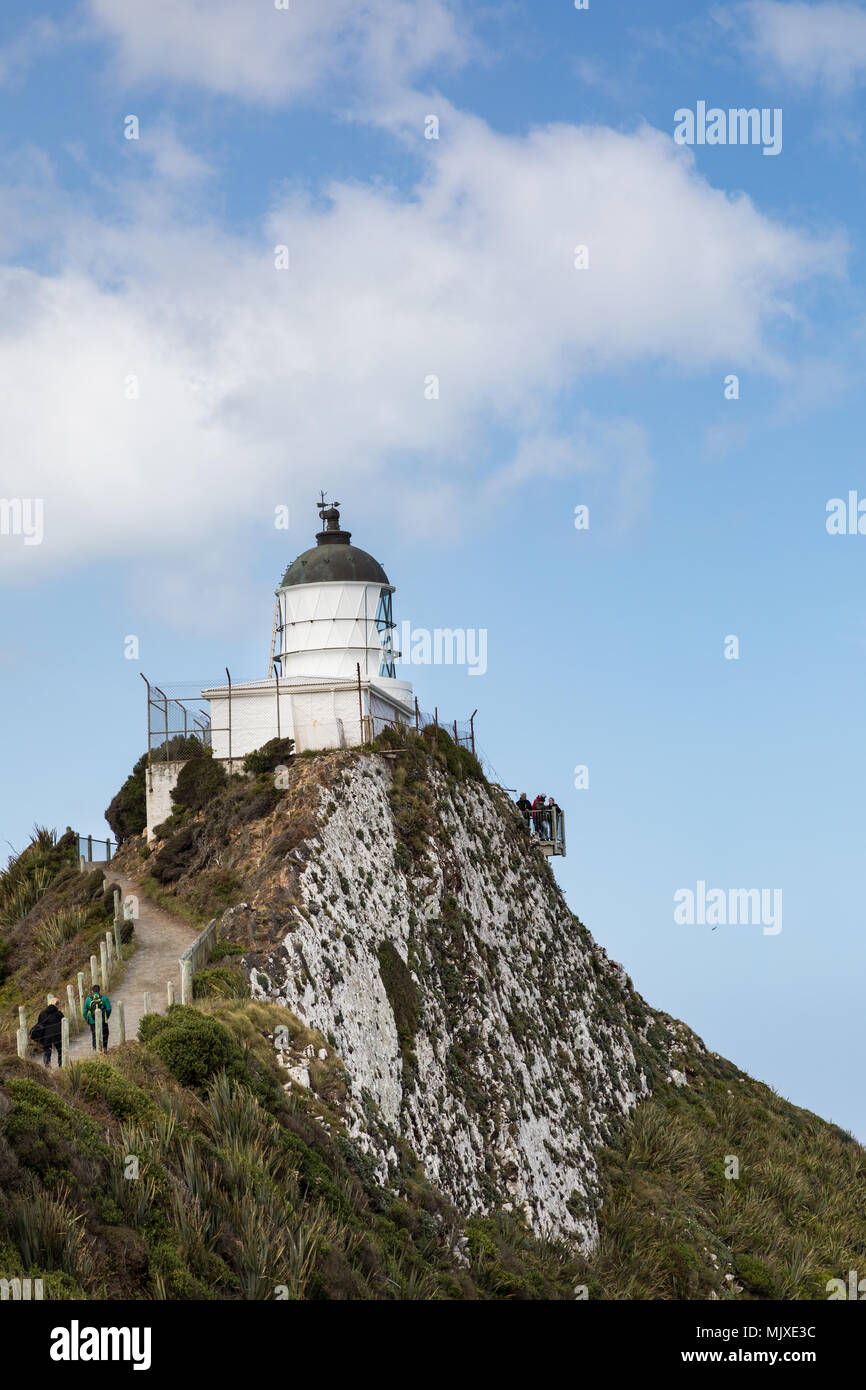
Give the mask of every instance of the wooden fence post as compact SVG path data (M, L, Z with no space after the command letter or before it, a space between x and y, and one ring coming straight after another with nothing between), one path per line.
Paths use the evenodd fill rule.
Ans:
M61 1025L61 1067L66 1068L70 1065L69 1050L70 1028L69 1019L63 1018Z
M114 921L117 922L121 915L121 894L120 889L116 888L113 891L114 913Z
M108 987L108 969L107 950L105 941L100 941L100 987L102 992L107 993Z
M103 1033L103 1012L101 1008L94 1009L96 1044L97 1051L101 1053L104 1052Z
M118 1045L125 1043L126 1039L125 1010L125 1006L124 1001L120 1000L116 1006L118 1018L117 1022L118 1026Z
M18 1012L19 1016L19 1029L27 1033L27 1023L26 1006L19 1006Z
M192 962L188 958L184 958L180 961L181 971L181 1002L184 1004L191 1004L193 999L193 981Z
M112 932L105 932L105 939L108 968L110 975L114 960L114 940Z
M27 1038L26 1030L19 1028L16 1035L17 1043L17 1055L21 1058L26 1058Z
M67 983L67 1001L70 1025L74 1022L76 1033L78 1030L78 1013L76 1008L75 993L72 985Z
M79 1017L83 1020L85 996L84 979L84 972L78 972L77 977L77 981L79 1000Z
M98 962L95 954L91 954L90 960L91 982L91 986L96 986L99 980Z
M121 926L121 922L119 918L115 918L114 925L114 933L115 953L118 961L122 963L123 959L122 945L120 933Z
M170 1008L175 1002L175 987L173 981L169 980L167 983L167 1003Z
M144 1014L146 1015L152 1013L151 1000L151 994L147 990L144 994Z

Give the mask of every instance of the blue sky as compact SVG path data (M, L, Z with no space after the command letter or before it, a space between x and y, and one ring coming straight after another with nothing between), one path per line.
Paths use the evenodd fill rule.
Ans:
M2 839L20 849L34 822L104 833L103 809L145 744L142 672L160 682L264 675L275 586L287 563L311 542L320 487L339 497L355 540L382 560L395 584L398 623L487 629L490 667L482 678L448 667L410 668L421 704L463 719L477 706L479 743L506 786L554 794L567 813L569 856L556 870L571 905L648 998L779 1092L866 1138L866 1108L859 1072L864 966L862 689L866 632L862 578L866 537L827 535L826 502L866 486L862 456L865 7L859 5L630 3L465 5L408 0L379 5L155 0L144 8L113 0L35 6L9 1L0 18L0 496L44 500L43 543L1 534ZM698 104L783 111L783 150L775 157L752 145L677 146L674 112ZM676 924L672 897L701 880L716 888L782 889L783 930ZM292 509L289 533L272 525L278 504ZM589 530L573 528L576 505L590 506ZM589 766L589 789L573 788L575 765ZM140 639L140 661L123 658L128 634ZM439 399L424 399L426 375L440 377ZM291 268L275 270L274 247L285 244ZM589 246L589 268L573 267L576 245ZM739 660L724 659L727 635L739 637ZM426 116L438 117L439 140L424 140ZM739 398L724 398L728 374L739 376Z

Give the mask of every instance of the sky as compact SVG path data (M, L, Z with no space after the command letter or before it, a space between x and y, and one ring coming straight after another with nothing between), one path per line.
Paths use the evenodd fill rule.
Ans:
M313 542L320 489L343 502L343 524L389 571L397 622L486 633L487 671L440 665L403 667L423 706L475 724L491 777L514 790L553 795L565 811L568 853L554 868L572 908L653 1005L687 1022L707 1044L787 1097L866 1139L862 1046L866 615L858 502L866 493L863 459L866 4L743 3L529 0L492 5L440 0L276 0L81 0L76 4L7 0L0 18L0 582L2 587L0 840L20 851L36 823L105 836L104 808L146 745L145 685L265 675L275 588L287 564ZM782 905L776 922L677 921L678 893L756 889ZM729 111L763 112L752 142ZM832 519L851 493L847 534Z

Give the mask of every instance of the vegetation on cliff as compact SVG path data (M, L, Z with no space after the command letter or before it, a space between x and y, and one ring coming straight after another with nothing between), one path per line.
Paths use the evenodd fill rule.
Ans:
M73 982L113 925L113 893L104 891L102 869L81 874L76 858L77 840L70 829L59 838L55 831L38 826L29 845L0 872L0 1048L14 1049L19 1006L24 1004L31 1019L44 1007L48 992L64 993L64 981Z
M17 1003L38 998L103 925L111 909L98 873L79 875L67 845L44 830L0 878L0 965L4 1055L0 1065L0 1277L41 1276L50 1297L420 1299L805 1299L826 1297L827 1281L866 1266L866 1154L851 1136L783 1099L704 1047L685 1026L650 1008L560 901L548 866L527 844L520 821L468 754L450 741L390 734L379 740L379 772L355 749L296 759L277 749L289 775L278 780L258 766L213 787L199 809L179 804L153 851L135 838L122 851L121 864L170 906L200 923L231 908L231 934L195 979L195 1004L144 1019L139 1040L59 1074L10 1055ZM551 1114L551 1085L563 1087L554 1109L564 1136L597 1136L598 1182L569 1197L568 1212L597 1226L598 1239L589 1255L506 1206L488 1147L476 1148L486 1215L477 1215L430 1183L400 1124L388 1125L368 1092L361 1097L368 1130L359 1134L347 1098L353 1080L333 1034L318 1031L289 1009L248 998L250 978L267 985L288 933L306 927L323 945L318 968L296 950L299 986L324 1000L358 956L362 925L396 1034L403 1094L413 1100L427 1083L431 1051L446 1056L447 1129L459 1109L471 1131L484 1136L504 1117L510 1129ZM389 820L388 874L409 885L408 945L394 945L395 901L374 887L373 868ZM514 974L506 997L484 1003L504 1009L506 1034L482 1033L466 1020L491 987L504 957ZM512 1062L506 1048L545 1063L544 1083L502 1092ZM38 947L54 916L67 911L80 928L49 963ZM458 841L481 863L475 921L462 888ZM562 994L584 1001L592 1053L564 1025ZM610 1105L593 1129L600 1075L631 1095L630 1108ZM329 824L339 827L345 858L327 867L318 855ZM526 946L541 892L556 930ZM366 806L370 824L347 815L348 791ZM387 1181L369 1136L380 1136L390 1156ZM490 814L460 820L481 795ZM532 1008L518 988L527 982L545 1008ZM546 1160L566 1171L546 1131ZM280 1053L279 1037L289 1037L292 1059ZM454 1177L443 1158L439 1181Z
M503 1214L465 1221L429 1183L404 1146L393 1191L378 1185L366 1154L347 1136L340 1111L327 1100L329 1067L313 1072L311 1090L284 1090L285 1074L277 1065L274 1038L281 1030L326 1052L327 1043L286 1011L246 1000L173 1007L166 1019L150 1015L142 1021L141 1042L130 1042L101 1059L77 1063L66 1074L6 1055L0 1062L0 1276L42 1277L47 1298L285 1299L471 1299L572 1297L578 1262L563 1243L534 1237L514 1218Z

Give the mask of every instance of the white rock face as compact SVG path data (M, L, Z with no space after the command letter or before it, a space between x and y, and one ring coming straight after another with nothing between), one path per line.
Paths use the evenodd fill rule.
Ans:
M534 1228L567 1231L589 1245L595 1236L599 1192L595 1153L608 1136L610 1124L650 1092L652 1076L669 1077L676 1026L649 1011L618 964L611 962L567 908L546 862L528 842L519 818L502 792L473 781L458 782L430 766L427 789L436 816L425 865L400 843L389 798L393 767L384 756L371 754L346 757L340 787L321 791L318 835L289 854L298 905L287 910L282 944L247 959L253 996L283 1004L330 1040L349 1070L353 1132L361 1147L375 1155L384 1182L398 1135L408 1141L432 1181L468 1213L504 1206L525 1211ZM224 914L223 935L231 935L233 914L255 934L255 915L267 909L255 899ZM395 1006L405 1031L399 1037Z

